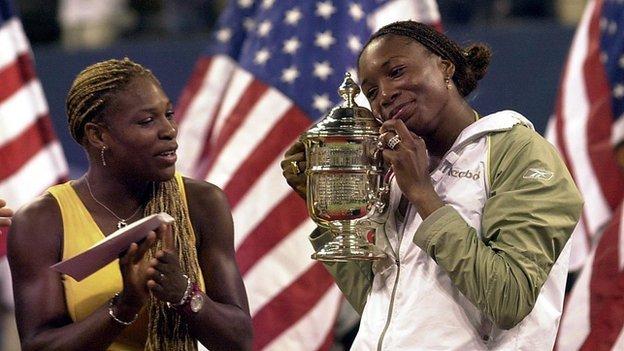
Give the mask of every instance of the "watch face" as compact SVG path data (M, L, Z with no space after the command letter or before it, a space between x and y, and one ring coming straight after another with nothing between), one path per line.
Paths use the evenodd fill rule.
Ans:
M196 313L202 309L203 305L203 296L201 293L197 293L192 296L190 303L190 307L192 312Z

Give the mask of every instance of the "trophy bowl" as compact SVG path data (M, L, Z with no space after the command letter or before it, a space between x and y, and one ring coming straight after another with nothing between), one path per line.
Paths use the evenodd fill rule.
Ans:
M387 172L383 160L379 139L379 124L368 109L358 106L354 100L360 89L348 72L338 92L345 101L342 106L332 109L329 114L303 134L300 139L305 146L306 162L307 207L310 216L317 225L329 229L334 238L311 256L314 260L325 261L375 260L386 257L385 253L365 238L366 234L385 222L389 195L389 185L385 176Z

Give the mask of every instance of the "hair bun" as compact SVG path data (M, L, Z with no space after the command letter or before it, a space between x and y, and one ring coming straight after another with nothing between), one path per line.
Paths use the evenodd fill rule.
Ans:
M485 76L491 57L492 53L490 48L487 45L480 43L468 46L464 51L465 58L471 75L473 75L473 78L477 81L481 79Z

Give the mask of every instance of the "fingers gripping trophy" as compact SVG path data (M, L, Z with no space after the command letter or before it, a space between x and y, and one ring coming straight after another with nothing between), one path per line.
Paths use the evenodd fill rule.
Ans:
M328 115L300 136L300 140L305 147L307 208L310 216L319 226L326 228L333 233L334 238L321 249L313 254L311 258L322 261L374 260L384 258L387 254L365 239L367 233L385 222L389 196L389 188L387 172L382 155L382 148L379 143L379 124L368 109L358 106L354 100L361 90L347 72L345 78L338 92L345 101L342 106L334 108Z

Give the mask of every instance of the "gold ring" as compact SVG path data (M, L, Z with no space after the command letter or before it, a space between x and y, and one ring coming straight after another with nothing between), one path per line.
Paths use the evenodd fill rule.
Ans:
M301 169L299 168L298 163L297 161L290 161L290 164L293 174L297 175L301 173Z

